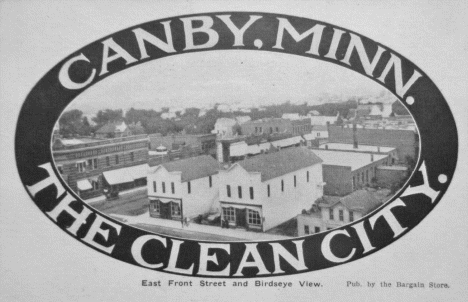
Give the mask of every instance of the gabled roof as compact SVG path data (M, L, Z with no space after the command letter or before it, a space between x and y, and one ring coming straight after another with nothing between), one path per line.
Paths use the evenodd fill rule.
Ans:
M364 215L375 209L382 203L377 199L371 193L366 190L357 190L346 196L340 198L338 197L331 197L325 198L319 201L319 205L323 207L333 207L339 203L343 204L348 210L362 213Z
M247 172L257 172L261 173L261 178L262 182L293 172L297 170L321 163L323 161L310 150L305 147L295 147L276 152L257 156L252 158L237 162L237 164L244 168Z
M106 124L96 131L96 133L109 133L122 132L126 130L127 129L127 125L122 121L118 121L120 122L114 122L108 123Z
M208 155L201 155L203 156L192 157L175 161L168 162L161 165L169 172L181 172L181 181L184 182L192 180L210 176L216 174L220 168L219 163L212 157Z

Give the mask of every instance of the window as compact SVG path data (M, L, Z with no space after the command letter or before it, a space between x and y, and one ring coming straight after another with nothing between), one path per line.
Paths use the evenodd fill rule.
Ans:
M158 213L159 215L160 211L160 202L158 200L150 202L150 211L154 213Z
M223 215L224 219L233 222L235 222L236 218L235 217L235 209L230 207L231 208L223 208Z
M171 182L171 190L172 194L175 194L175 187L174 182Z
M366 183L370 182L369 181L369 170L366 170Z
M211 189L212 185L212 176L209 176L209 186Z
M106 158L106 165L109 166L110 166L110 159L108 155Z
M86 166L87 166L89 170L93 170L93 159L89 159L87 162Z
M134 161L134 154L132 151L130 154L130 160L133 161Z
M309 182L310 178L310 174L308 170L306 173L307 182Z
M339 219L340 221L344 221L344 215L343 210L339 210Z
M263 128L261 127L259 127L259 132L262 133L263 133Z
M255 133L259 132L258 131L258 127L255 127Z
M189 182L191 181L187 182L187 188L188 194L191 194L191 182Z
M117 155L115 155L115 160L116 164L119 164L119 156Z
M96 158L92 160L93 164L93 169L97 169L98 167L98 159Z
M309 226L308 225L304 225L304 232L306 235L311 233L309 231Z
M91 181L91 182L93 189L94 190L98 190L99 188L99 182L97 181L93 181L95 180Z
M261 225L261 219L258 211L256 211L248 209L248 224L255 225Z
M320 132L317 132L317 137L320 137Z
M354 213L351 211L349 211L349 221L352 222L354 221Z
M242 199L242 187L240 186L238 186L238 198L241 199Z
M86 166L85 162L79 162L75 165L77 166L78 172L84 172L85 166Z
M250 199L252 199L253 201L254 197L254 188L252 187L249 188L250 194Z
M157 192L156 181L153 181L153 191L156 193Z
M162 190L164 194L166 192L165 183L166 182L162 182Z
M226 186L227 190L227 197L231 197L231 189L230 185L228 185Z
M356 178L354 175L352 180L353 182L353 189L356 189Z
M279 127L276 127L276 132L279 132Z
M273 133L273 127L270 127L270 133Z
M333 209L329 209L329 218L330 220L334 220L334 216Z
M315 227L314 230L315 233L319 233L321 231L320 228L321 227Z
M284 192L284 180L281 180L281 191Z
M294 175L294 187L296 187L297 183L296 175Z
M270 186L268 183L267 188L267 196L270 197Z
M171 203L171 215L174 216L180 216L181 214L180 205L178 203L172 202Z

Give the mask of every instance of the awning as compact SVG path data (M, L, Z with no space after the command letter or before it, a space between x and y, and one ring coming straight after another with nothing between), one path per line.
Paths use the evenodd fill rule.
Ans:
M230 208L230 207L238 209L248 209L256 211L261 212L261 208L260 206L256 207L257 206L251 206L239 204L223 204L222 202L221 207L224 208Z
M180 200L176 199L165 198L155 197L149 197L149 200L152 201L158 201L162 203L166 204L170 202L172 202L180 205Z
M134 180L131 174L127 173L122 169L117 169L119 170L115 170L104 172L103 171L103 175L108 183L111 185L121 184L124 183L133 182Z
M294 137L293 137L285 139L272 142L273 146L278 147L286 147L294 145L301 143L304 139L302 137L298 136Z
M133 182L134 180L147 177L149 166L147 164L135 166L123 168L109 171L103 172L103 174L107 182L111 185Z
M243 156L246 154L247 144L243 141L241 142L239 142L231 144L229 148L230 156L232 157L236 157Z
M89 190L93 188L91 184L88 179L77 180L77 186L80 191Z

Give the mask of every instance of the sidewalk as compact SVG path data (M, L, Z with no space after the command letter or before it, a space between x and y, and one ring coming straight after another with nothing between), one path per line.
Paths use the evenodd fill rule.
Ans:
M127 224L142 224L154 226L158 226L182 230L189 232L196 232L210 234L214 234L228 237L237 238L240 240L259 241L266 240L278 240L291 239L291 237L257 232L248 231L240 228L236 229L231 228L229 229L225 229L218 226L203 225L194 223L190 223L189 226L184 226L182 229L182 223L179 221L155 218L150 217L148 212L138 216L132 216L112 214L108 216L124 219Z

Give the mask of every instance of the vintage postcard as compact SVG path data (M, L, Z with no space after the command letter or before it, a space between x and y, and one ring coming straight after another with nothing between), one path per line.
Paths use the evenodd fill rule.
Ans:
M364 300L381 301L465 301L468 297L467 228L465 222L467 162L463 153L467 146L466 64L468 41L465 33L467 5L460 1L441 3L423 2L298 2L130 1L48 1L12 2L0 2L0 42L2 123L1 232L1 295L3 301L117 301L186 300L307 301Z

